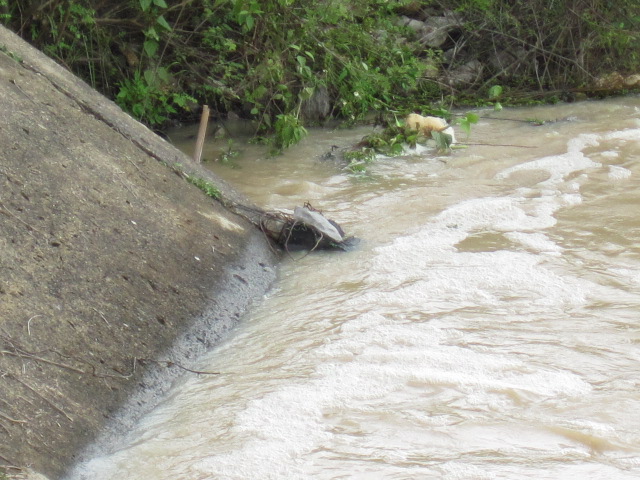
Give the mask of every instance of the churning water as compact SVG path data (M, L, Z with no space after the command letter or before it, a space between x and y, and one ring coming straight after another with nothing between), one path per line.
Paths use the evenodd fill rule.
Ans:
M185 375L175 384L167 398L111 450L79 467L77 478L143 480L260 479L640 479L640 98L629 97L606 101L490 112L474 128L468 142L518 146L470 146L441 158L428 150L371 164L367 178L350 175L334 162L319 160L332 144L348 147L368 131L317 131L282 157L268 158L259 148L247 146L235 169L220 164L212 167L264 208L291 208L308 201L362 240L357 250L344 253L314 253L285 260L277 286L198 367L221 373L215 376ZM553 121L537 126L518 121L530 118Z

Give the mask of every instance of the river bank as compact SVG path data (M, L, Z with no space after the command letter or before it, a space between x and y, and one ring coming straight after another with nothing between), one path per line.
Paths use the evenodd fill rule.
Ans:
M81 81L4 28L0 27L0 103L3 113L0 131L4 152L0 166L0 302L2 309L0 332L0 472L13 476L27 468L57 479L108 424L111 431L121 430L155 403L174 377L184 373L198 356L217 342L256 298L265 292L275 277L275 257L260 231L185 180L201 179L226 198L245 202L244 197L133 119Z

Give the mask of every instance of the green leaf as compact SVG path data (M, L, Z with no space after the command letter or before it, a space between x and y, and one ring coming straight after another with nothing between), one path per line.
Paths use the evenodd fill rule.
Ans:
M489 89L489 97L490 99L494 99L498 97L502 94L503 88L499 85L495 85Z
M147 39L159 40L160 39L159 36L154 27L151 27L143 33Z
M157 52L159 45L158 41L151 39L149 39L144 42L143 46L145 53L150 57L154 57Z
M315 91L315 87L306 87L300 92L299 97L302 100L306 100L312 97Z
M153 0L140 0L140 6L143 12L144 12L148 11L151 5L152 1Z
M143 75L145 82L146 80L147 85L152 86L156 84L157 82L157 78L155 73L152 69L149 69L145 70Z
M497 111L501 111L503 108L500 102L495 102L494 106L494 110Z
M452 143L452 135L442 132L432 131L431 134L433 139L435 140L438 151L443 152L449 151Z
M156 70L156 74L159 80L163 82L169 82L170 78L170 75L168 70L164 67L158 67Z
M468 123L473 124L477 123L479 121L479 117L477 114L473 113L468 113L465 117Z
M166 0L153 0L153 4L161 8L168 8L167 3L164 1Z
M461 128L468 136L471 132L471 125L477 123L479 119L479 115L472 113L468 113L465 117L461 118L458 122Z
M159 25L165 29L169 31L173 30L166 20L161 14L156 20Z

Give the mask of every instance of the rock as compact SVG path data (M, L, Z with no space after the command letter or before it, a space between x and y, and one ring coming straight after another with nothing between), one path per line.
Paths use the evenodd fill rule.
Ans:
M344 240L344 232L339 231L336 224L331 222L323 216L320 212L304 207L296 207L294 211L294 220L314 229L334 242L339 243Z
M451 32L462 27L463 23L462 19L454 13L450 12L442 16L432 16L423 21L403 16L398 20L398 25L405 26L414 31L418 37L421 44L430 48L440 48L448 41Z
M406 16L402 16L398 22L399 25L408 27L415 32L422 35L426 34L426 27L423 21L410 18Z
M301 107L301 114L305 120L313 122L320 122L326 119L331 112L331 99L327 88L322 85L315 86L315 88L313 93L310 98L303 101Z
M619 72L612 72L608 74L601 77L597 78L595 82L596 86L602 88L615 90L623 87L625 83L624 78Z
M495 54L489 58L488 63L493 69L499 73L513 73L528 55L527 51L523 49L519 49L515 52L511 52L506 50L502 50L495 52Z
M613 72L595 79L595 86L602 89L613 90L617 90L631 88L640 88L640 74L623 75L618 72Z
M634 75L630 75L625 78L624 79L624 84L628 87L640 87L640 74L632 74Z
M448 81L449 85L455 86L474 83L481 76L484 66L479 60L473 59L458 68L451 70L447 73Z
M449 40L451 32L452 32L461 28L463 24L462 19L453 13L449 13L444 16L438 16L430 17L424 22L424 27L422 36L419 41L424 46L432 48L441 48Z

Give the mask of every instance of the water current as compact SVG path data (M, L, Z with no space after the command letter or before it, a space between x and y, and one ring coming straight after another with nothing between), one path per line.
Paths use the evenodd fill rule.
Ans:
M378 159L364 176L349 175L338 162L320 159L334 145L346 148L372 129L318 130L282 156L269 157L261 147L235 143L242 155L233 160L236 168L217 162L212 168L263 208L290 208L309 202L362 241L356 250L342 253L317 252L285 258L277 285L198 366L221 375L185 375L176 382L166 399L107 451L77 468L76 477L99 480L310 479L640 479L640 105L638 96L612 100L479 113L482 118L466 142L517 146L471 146L440 157L432 150L409 151L403 157ZM205 147L205 156L214 157L227 145L213 142ZM523 121L533 118L548 121L539 127Z

